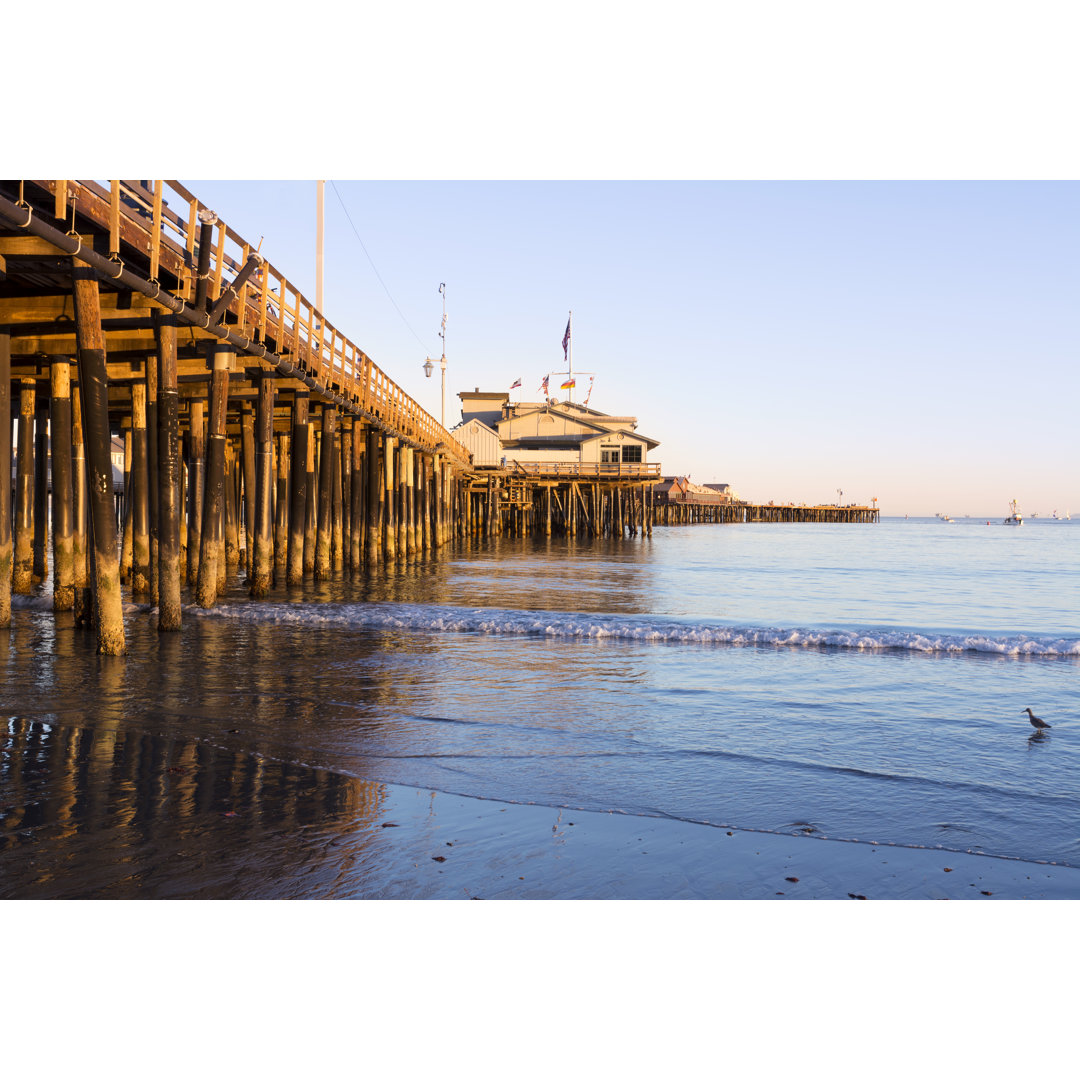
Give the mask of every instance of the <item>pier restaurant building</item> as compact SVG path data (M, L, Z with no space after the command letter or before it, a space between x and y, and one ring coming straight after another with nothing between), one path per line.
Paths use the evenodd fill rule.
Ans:
M639 433L635 416L612 416L580 404L552 399L541 402L511 403L507 392L481 392L478 387L474 392L459 392L462 403L462 423L452 431L456 438L473 453L473 467L513 467L518 464L531 472L542 466L580 466L582 472L640 474L658 473L659 465L649 468L648 454L659 446L659 441Z

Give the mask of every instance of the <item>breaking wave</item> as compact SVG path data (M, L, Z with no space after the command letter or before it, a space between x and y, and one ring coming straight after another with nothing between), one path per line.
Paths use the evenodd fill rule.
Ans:
M261 602L249 604L223 604L209 611L185 606L184 615L265 624L302 624L310 627L529 636L568 639L586 639L711 646L817 648L863 651L897 650L929 654L988 654L1006 657L1080 657L1080 638L1015 635L958 634L892 629L821 629L736 626L687 622L653 616L642 617L500 609L478 609L399 604L299 604Z

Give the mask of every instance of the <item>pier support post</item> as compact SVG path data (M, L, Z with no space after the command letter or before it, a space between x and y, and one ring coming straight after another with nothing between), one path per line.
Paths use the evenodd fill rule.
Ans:
M331 559L333 480L333 469L336 422L336 411L327 405L322 409L319 463L319 491L315 567L316 580L322 580L330 577Z
M203 508L205 493L205 402L201 399L193 399L190 404L188 441L189 445L188 530L188 581L191 586L197 584L202 544L203 522Z
M420 503L420 538L422 550L425 554L430 552L432 547L431 528L431 510L429 474L430 466L427 454L421 453L419 462L418 475Z
M409 557L415 557L419 550L416 515L415 479L416 465L416 454L414 448L410 447L406 449L406 464L405 473L406 491L407 545L407 553Z
M341 507L340 570L351 569L355 566L352 554L352 520L353 446L354 422L350 416L343 419L340 436L341 448L340 456L341 466Z
M219 587L222 591L226 586L228 571L238 567L241 560L239 522L240 511L239 490L242 471L236 448L235 440L226 436L226 445L224 498L223 502L224 510L223 518L224 524L223 540L225 552L225 561L219 564Z
M364 555L364 545L366 529L366 432L364 426L357 420L353 426L352 447L352 481L350 515L351 519L350 534L351 567L354 576L361 567Z
M158 574L159 632L173 632L181 629L181 580L180 573L181 541L180 450L178 408L177 330L175 320L157 316L155 320L158 415Z
M441 455L436 453L433 457L432 466L432 490L431 494L432 502L432 547L435 552L441 547L443 540L443 511Z
M344 567L343 545L344 541L343 498L343 431L339 431L331 442L332 456L331 495L331 514L332 518L331 539L331 560L332 570L337 573L342 572Z
M383 479L384 491L384 557L387 562L395 561L397 556L395 480L395 439L387 435L384 440L384 475Z
M147 451L150 561L150 599L160 605L160 586L159 575L160 569L159 548L160 526L159 516L160 512L159 483L160 478L159 457L158 367L155 354L147 357L145 365L147 397Z
M146 403L147 395L145 382L139 381L132 386L132 567L131 586L133 596L142 596L150 592L150 556L147 421Z
M273 569L273 545L271 503L271 493L274 480L273 469L273 441L274 381L265 371L260 377L256 420L257 432L252 430L252 440L255 453L254 469L255 473L253 507L249 514L254 523L253 539L248 543L254 547L251 565L251 577L250 594L255 597L264 597L269 588ZM245 467L245 486L247 482L247 471Z
M380 439L378 429L370 427L367 433L367 520L365 558L367 565L372 566L378 563L382 556L381 529L381 518L383 497L382 490L383 486L380 465Z
M0 629L9 627L11 619L12 570L13 558L11 520L12 497L11 486L12 431L10 367L10 329L6 326L0 326Z
M104 335L102 329L97 278L89 267L73 259L73 288L81 404L86 445L93 543L93 583L99 654L122 655L126 647L117 548L117 533L114 507L108 403L108 386Z
M122 417L124 448L122 533L121 540L120 569L121 582L129 582L133 563L133 508L134 502L132 489L133 441L131 427L131 415Z
M309 414L305 469L305 495L303 569L305 576L313 573L316 561L317 500L318 496L316 477L316 450L317 446L315 424Z
M398 447L396 456L395 485L395 496L397 519L396 539L397 555L400 560L406 560L408 555L407 471L409 448L402 442Z
M70 383L70 363L67 357L53 357L50 367L50 431L52 467L53 601L54 611L72 610L74 606L74 578L72 480L72 421Z
M49 524L48 472L49 464L48 428L49 410L47 399L37 402L35 428L34 531L33 577L36 584L43 582L48 574L46 550Z
M309 394L305 391L295 391L293 406L293 431L290 450L291 464L289 488L290 509L287 560L287 584L299 584L303 582L304 558L305 520L307 501L307 470L309 429L308 424Z
M199 570L195 601L203 608L211 608L216 601L218 593L225 490L226 424L229 372L233 354L228 348L217 345L211 345L212 369L208 426L206 473Z
M86 455L83 425L80 387L76 385L72 391L72 477L73 499L73 563L74 615L76 627L89 628L92 623L92 601L89 583L89 498Z
M256 419L250 404L243 403L241 413L241 443L243 498L242 505L244 521L245 554L244 561L246 574L250 579L254 573L255 535L259 518L258 503L257 452L255 432ZM272 456L272 433L267 446ZM260 376L260 395L265 380Z
M288 470L289 458L289 436L282 433L277 436L276 486L276 519L274 549L274 574L275 584L282 584L286 580L289 537L289 474Z
M34 379L23 379L20 383L20 409L18 423L18 443L15 510L13 592L20 595L29 595L33 586L34 538L34 450L33 431L36 385Z

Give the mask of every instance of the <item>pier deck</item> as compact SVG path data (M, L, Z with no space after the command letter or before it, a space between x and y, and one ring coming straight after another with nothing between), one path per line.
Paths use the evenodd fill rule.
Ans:
M517 464L495 469L474 466L472 455L246 241L177 181L0 180L0 629L11 624L11 593L28 594L52 572L54 609L73 612L76 625L96 628L99 652L120 654L125 648L121 590L156 607L161 632L181 629L181 585L186 582L200 607L213 607L232 575L242 572L252 597L263 596L273 583L294 585L439 551L449 540L474 534L649 536L654 524L753 521L877 521L877 507L796 507L657 498L660 464ZM112 440L119 432L125 445L123 499L114 502Z

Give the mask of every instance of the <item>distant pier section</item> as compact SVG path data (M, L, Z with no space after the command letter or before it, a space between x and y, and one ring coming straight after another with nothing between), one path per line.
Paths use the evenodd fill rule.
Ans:
M726 484L699 485L691 483L686 477L664 477L655 485L653 518L656 525L773 523L875 524L881 520L876 498L871 505L849 504L824 504L812 505L770 502L763 504L749 502L739 499Z

